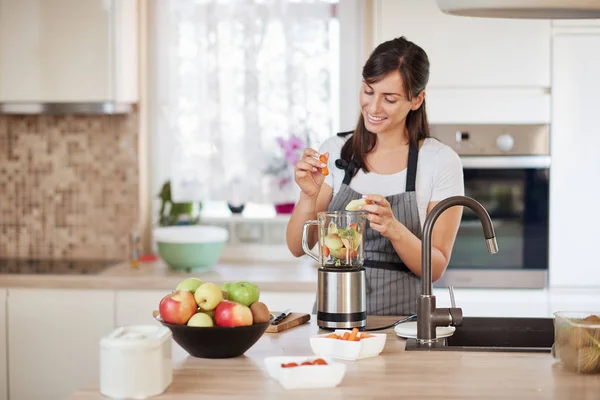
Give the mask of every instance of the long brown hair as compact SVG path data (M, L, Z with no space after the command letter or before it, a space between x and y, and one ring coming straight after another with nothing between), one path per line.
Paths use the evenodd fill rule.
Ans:
M397 70L400 74L402 79L406 97L411 100L425 89L429 78L429 62L428 57L423 48L401 37L383 43L376 47L363 67L362 75L365 82L372 84L381 80L388 74ZM346 141L341 151L341 158L349 161L352 157L357 161L364 171L369 172L365 160L366 156L374 147L376 143L376 135L366 129L362 111L351 139ZM406 118L406 124L410 145L417 145L420 140L430 136L430 132L427 117L425 99L417 110L410 110Z

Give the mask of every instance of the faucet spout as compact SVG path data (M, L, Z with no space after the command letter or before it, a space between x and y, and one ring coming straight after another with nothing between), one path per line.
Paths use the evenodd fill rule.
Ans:
M432 292L431 239L433 228L438 218L445 210L454 206L464 206L469 208L476 213L481 222L488 251L493 254L498 252L498 248L495 233L491 219L488 213L482 205L474 199L466 196L453 196L440 201L431 211L425 221L423 230L422 249L422 294L430 296Z
M428 215L424 224L422 244L422 292L417 301L417 340L421 343L428 345L436 340L436 326L458 325L462 324L462 310L453 305L452 308L436 308L436 300L432 293L431 239L433 228L437 219L445 210L454 206L466 206L475 212L481 222L488 251L494 255L498 250L494 229L489 214L481 204L472 198L464 196L453 196L439 202Z

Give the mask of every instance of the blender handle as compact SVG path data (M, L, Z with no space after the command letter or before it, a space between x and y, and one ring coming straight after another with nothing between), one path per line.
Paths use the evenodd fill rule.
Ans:
M320 223L316 220L310 220L305 222L303 227L302 242L302 247L305 253L314 259L315 261L320 262L320 258L318 254L314 252L309 248L307 240L308 229L310 225L317 225Z

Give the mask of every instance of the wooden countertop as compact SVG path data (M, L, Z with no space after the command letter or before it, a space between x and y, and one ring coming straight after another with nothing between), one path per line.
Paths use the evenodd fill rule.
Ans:
M286 390L268 375L263 362L266 357L286 355L295 356L312 355L309 340L310 336L320 333L313 317L309 323L294 329L275 334L266 334L243 356L232 359L213 360L188 357L175 367L173 382L164 394L153 398L172 400L206 398L278 399L285 398L343 399L350 398L367 399L398 398L423 400L428 399L566 399L590 400L600 398L600 375L579 375L566 371L547 353L514 353L427 351L404 351L405 340L396 336L392 329L386 330L388 337L385 348L379 356L357 361L340 361L347 364L347 372L340 386L328 389ZM99 393L99 385L95 384L77 392L68 400L80 400L105 399ZM396 317L369 317L369 326L381 326L396 321Z
M179 282L187 277L196 277L204 281L219 284L229 281L243 280L254 282L264 291L293 292L316 292L317 284L317 265L306 257L294 262L283 263L277 262L221 263L214 266L212 270L207 272L180 272L169 269L161 260L154 262L141 264L139 269L132 269L127 262L118 264L94 275L74 274L0 274L0 288L23 287L38 288L124 290L128 289L135 290L143 289L148 290L172 290Z

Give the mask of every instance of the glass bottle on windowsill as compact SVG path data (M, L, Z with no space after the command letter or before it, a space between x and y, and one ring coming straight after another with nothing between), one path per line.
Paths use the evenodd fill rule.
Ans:
M139 269L140 259L140 237L138 232L133 231L130 235L130 264L131 268L135 269Z

